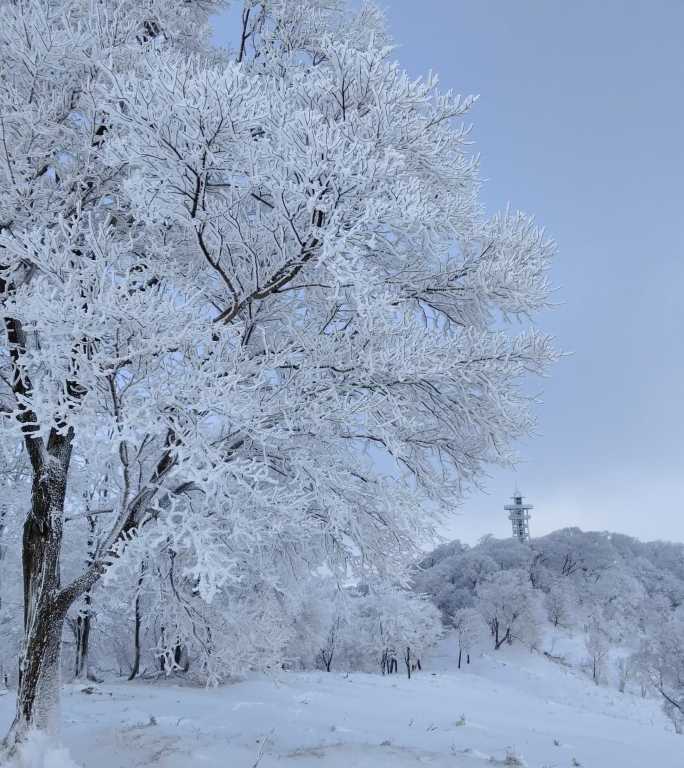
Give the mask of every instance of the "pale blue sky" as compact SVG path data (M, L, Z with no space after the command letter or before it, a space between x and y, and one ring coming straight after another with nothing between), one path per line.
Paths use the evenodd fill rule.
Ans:
M472 114L476 149L481 153L485 203L492 212L508 203L535 214L560 245L553 275L560 307L543 318L543 327L557 336L560 347L575 354L561 361L542 384L544 403L538 409L540 435L520 447L526 461L515 471L495 471L485 484L489 494L473 494L450 527L453 534L470 541L489 531L500 537L510 534L503 507L516 482L535 505L531 525L533 535L568 526L619 531L645 538L684 539L684 189L684 1L668 0L384 0L390 27L398 45L397 58L414 75L436 70L444 87L481 96ZM217 30L222 39L233 38L227 16Z

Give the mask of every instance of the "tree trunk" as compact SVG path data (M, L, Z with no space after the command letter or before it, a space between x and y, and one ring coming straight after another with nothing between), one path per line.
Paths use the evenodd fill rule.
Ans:
M23 548L24 592L24 639L20 665L20 677L15 719L7 741L20 741L28 728L51 729L51 711L57 706L59 695L59 667L62 631L66 612L58 601L60 583L59 568L59 555L61 547L61 516L51 511L43 527L36 523L34 516L30 515L24 527Z
M138 593L135 600L134 640L134 658L131 671L128 677L129 682L132 680L139 674L141 652L140 645L140 632L142 620L141 618L140 603L140 596Z
M20 684L17 696L17 708L15 718L6 741L11 746L23 739L29 729L52 731L56 729L56 718L58 711L60 679L60 660L62 632L65 617L65 613L53 605L45 604L36 614L31 628L27 633L24 644Z
M93 677L90 673L88 658L89 650L89 638L91 626L91 594L87 592L84 598L85 604L84 610L80 612L77 618L76 641L75 679L86 678L92 681Z
M89 589L84 595L84 606L79 612L77 619L76 644L75 678L78 679L83 677L94 682L95 678L89 667L89 639L92 622L92 596ZM86 568L92 567L96 557L96 543L95 538L96 522L94 516L88 516L88 532ZM90 502L86 497L86 508Z
M7 508L4 504L0 506L0 566L4 557L5 549L3 544L5 525L5 520L7 513ZM2 585L0 582L0 608L2 608Z
M160 645L163 651L159 657L160 669L161 672L165 672L166 667L166 663L165 644L165 628L163 625L160 629L160 635L161 641Z
M497 631L495 645L495 650L499 650L499 649L506 641L508 644L512 644L512 639L510 631L510 627L507 628L506 632L500 640L499 639L498 626Z
M20 674L15 717L5 742L10 748L23 739L29 729L49 730L53 728L59 701L61 643L63 627L69 603L60 591L60 560L62 540L62 516L66 487L66 480L71 450L70 441L58 436L48 442L48 456L43 455L42 446L32 445L34 469L31 510L24 524L22 550L24 597L24 637L20 665ZM42 471L35 472L37 463Z
M134 661L128 679L130 681L134 679L139 673L141 653L140 640L140 632L142 623L141 606L141 591L144 579L145 569L145 561L143 560L140 567L140 573L138 581L135 602L134 647Z
M458 668L460 671L461 667L462 653L462 649L460 648L459 647L458 662Z

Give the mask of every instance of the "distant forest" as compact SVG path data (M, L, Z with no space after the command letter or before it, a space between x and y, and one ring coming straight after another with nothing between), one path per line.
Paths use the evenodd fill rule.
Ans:
M588 670L596 684L615 678L621 690L636 687L644 697L652 691L659 696L680 733L684 724L684 544L659 541L645 543L625 535L605 532L584 532L577 528L566 528L523 544L515 539L501 540L486 536L473 548L457 540L440 546L422 560L413 580L416 591L429 595L441 613L445 625L455 630L465 653L489 644L497 651L505 644L523 642L534 648L548 625L584 633Z

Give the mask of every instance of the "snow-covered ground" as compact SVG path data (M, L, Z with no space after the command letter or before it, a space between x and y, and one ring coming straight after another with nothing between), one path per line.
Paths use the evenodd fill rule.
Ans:
M63 738L75 761L86 768L132 768L136 766L160 766L170 768L271 768L277 766L347 768L425 766L457 768L482 768L486 765L524 765L533 768L684 768L684 737L676 736L655 702L593 685L581 673L515 646L476 660L464 671L455 669L453 641L446 639L410 682L403 676L321 673L282 673L270 678L261 676L218 689L200 690L171 683L115 683L95 686L92 694L82 692L83 686L66 686L63 701ZM4 728L10 719L13 703L9 695L0 698L0 727Z

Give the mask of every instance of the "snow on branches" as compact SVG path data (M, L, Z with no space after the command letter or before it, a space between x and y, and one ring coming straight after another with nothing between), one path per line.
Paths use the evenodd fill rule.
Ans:
M35 632L49 631L54 651L68 610L134 542L142 563L149 552L177 552L176 566L194 600L235 592L253 571L273 588L282 586L283 563L296 563L292 571L325 565L339 576L402 581L416 538L430 531L435 517L489 462L510 460L513 442L531 428L530 400L520 386L527 373L541 373L555 355L548 337L535 330L512 332L502 321L544 308L549 292L547 273L554 246L526 215L509 212L488 220L478 199L480 183L465 121L473 100L440 90L435 77L411 79L395 61L378 12L315 1L246 3L238 52L211 50L205 23L219 3L121 0L95 6L84 0L3 2L0 36L0 182L0 293L5 334L0 357L3 437L24 443L35 481L24 541L30 541L27 628L19 722L29 722L42 685ZM84 552L76 521L99 516L91 554ZM69 584L59 583L63 550L75 567ZM84 509L83 499L96 497L103 505Z

